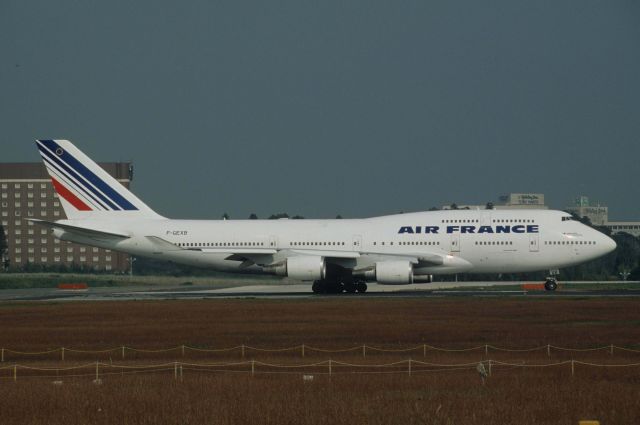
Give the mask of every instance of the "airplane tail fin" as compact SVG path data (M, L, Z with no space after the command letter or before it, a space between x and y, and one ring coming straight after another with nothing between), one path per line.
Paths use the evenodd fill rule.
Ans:
M36 140L39 151L68 219L105 218L125 217L130 218L162 218L102 168L67 140Z

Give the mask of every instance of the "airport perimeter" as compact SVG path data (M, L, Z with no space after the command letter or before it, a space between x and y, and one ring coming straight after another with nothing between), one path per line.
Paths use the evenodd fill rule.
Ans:
M406 298L314 297L302 299L232 299L83 302L5 302L0 305L0 345L4 362L0 362L0 409L3 423L60 423L304 423L381 423L474 424L522 423L575 424L581 419L599 419L603 424L640 422L640 337L637 298L482 297Z

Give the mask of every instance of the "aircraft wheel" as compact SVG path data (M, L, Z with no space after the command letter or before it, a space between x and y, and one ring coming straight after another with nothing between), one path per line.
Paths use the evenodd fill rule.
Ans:
M548 291L555 291L557 288L557 283L556 279L552 278L548 278L545 283L545 290Z
M344 285L344 291L347 293L355 293L357 289L356 285L352 283L350 283Z
M367 284L363 282L361 282L356 284L356 290L360 293L365 293L367 290Z
M326 293L326 283L323 281L315 281L312 285L312 289L313 293L317 294Z

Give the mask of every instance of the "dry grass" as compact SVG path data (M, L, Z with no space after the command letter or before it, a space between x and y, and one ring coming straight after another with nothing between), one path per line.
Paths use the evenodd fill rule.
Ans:
M569 366L540 369L496 368L484 386L472 370L388 375L317 375L312 383L303 383L299 373L283 375L267 374L208 373L185 370L183 380L174 381L173 370L137 375L103 375L103 385L93 385L90 377L63 378L63 385L52 385L53 378L27 378L24 372L14 384L7 369L0 381L0 423L274 423L488 424L523 423L576 424L579 419L594 418L605 424L640 424L640 368L598 369L577 365L573 378ZM61 346L92 349L124 345L149 349L182 345L220 348L244 344L273 349L304 343L329 349L365 344L396 349L425 343L455 349L487 344L517 348L550 344L578 348L613 344L638 348L640 337L638 301L631 299L406 299L324 298L300 301L240 300L19 304L0 305L0 346L28 351L44 350ZM306 362L331 358L360 363L383 363L411 357L422 361L422 352L402 354L368 352L364 359L361 352L329 355L307 351L304 360L299 352L277 353L246 352L247 357L275 363ZM596 352L568 353L553 351L551 360L576 359L605 363L640 362L640 354ZM428 352L425 360L444 363L476 362L487 358L483 351L456 353ZM488 353L491 359L532 363L549 362L545 350L531 353ZM183 359L179 350L170 353L150 354L127 352L125 361L142 364ZM102 355L66 353L65 366L96 360L123 362L112 353ZM185 360L208 361L240 360L240 352L213 354L188 352ZM62 365L56 354L47 357L6 359L32 365Z

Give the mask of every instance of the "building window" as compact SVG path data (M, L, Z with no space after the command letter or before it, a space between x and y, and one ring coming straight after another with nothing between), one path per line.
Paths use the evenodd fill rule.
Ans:
M7 184L5 183L3 183L1 187L3 188L1 189L7 189Z
M19 183L15 183L14 186L15 189L20 189L21 187L21 185Z
M99 249L97 247L93 247L92 250L92 252L96 253L96 251L97 253Z
M55 256L54 258L54 262L60 262L60 256Z
M41 183L40 186L41 189L46 189L47 186L46 183Z
M60 205L61 204L57 201L56 200L53 204L54 207L59 207Z
M28 212L27 212L29 217L33 217L34 215L33 211L32 210L28 210Z
M53 214L56 218L57 217L60 215L60 212L56 210L56 211L53 212Z
M34 188L33 187L33 185L34 184L31 183L27 184L27 188L30 189Z
M107 261L111 261L111 256L109 255L105 257L106 262Z
M6 199L7 197L7 193L3 192L2 195L1 195L3 199Z
M60 249L59 247L55 247L54 249L54 253L60 253Z
M34 244L34 239L30 238L28 240L28 244Z
M7 217L8 215L8 211L2 211L2 215L3 217Z
M47 207L47 203L45 202L41 202L40 204L41 208L45 208Z
M47 257L43 256L44 257L40 257L42 258L40 259L42 263L46 263L47 261Z
M28 192L27 195L27 196L29 199L33 198L34 194L32 192Z
M46 210L41 210L41 216L43 216L43 217L47 215Z
M30 228L29 230L28 228L28 233L29 235L33 235L34 234L34 230Z
M29 247L28 249L28 253L34 253L35 251L33 247Z
M112 268L111 265L106 265L105 268L105 270L109 271L113 269Z
M22 242L20 238L16 238L15 240L15 244L21 244Z
M72 247L68 247L67 249L67 253L71 253L73 252L73 248Z
M41 192L41 198L46 198L47 196L47 192Z
M98 256L94 256L93 258L93 262L97 262L99 261L99 257Z
M8 203L6 202L2 202L2 206L3 208L7 208L8 207Z
M21 207L21 203L19 202L15 202L15 208L19 208Z
M15 220L14 223L16 226L20 226L21 224L21 220Z
M17 200L18 199L21 197L21 193L20 192L16 192L15 194L14 192L14 196Z
M46 229L41 229L41 235L46 235L48 234L48 230Z
M46 247L42 247L41 249L41 253L47 253L47 249Z
M27 205L30 209L31 208L34 206L34 203L30 201L27 203Z
M80 256L80 260L81 262L85 262L86 260L86 256Z
M41 241L42 244L46 244L47 243L47 239L46 238L42 238Z
M21 216L21 211L19 210L15 210L15 216Z
M67 262L73 262L74 259L73 256L67 256Z
M16 229L15 231L15 235L21 235L21 229Z
M22 262L21 257L15 257L14 261L17 263L21 263Z
M86 247L82 246L84 247L80 247L80 252L82 253L86 252Z
M21 252L21 248L17 247L18 248L14 248L16 249L14 250L16 254L20 254Z

